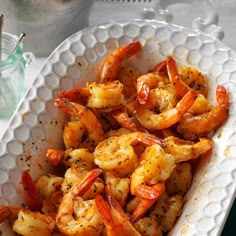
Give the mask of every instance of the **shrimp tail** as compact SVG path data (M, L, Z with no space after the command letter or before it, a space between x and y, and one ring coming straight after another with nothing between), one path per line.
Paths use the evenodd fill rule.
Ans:
M180 75L179 74L177 64L173 57L171 56L167 56L166 61L168 74L170 79L170 81L173 86L180 97L182 97L190 90L191 90L189 86L182 80Z
M29 171L25 171L22 173L21 180L24 191L24 196L26 203L30 210L35 211L40 211L42 208L43 203L38 192L35 184L32 178L29 173Z
M104 200L101 195L97 195L95 198L96 205L98 209L105 224L106 225L110 224L112 220L112 216L111 213L110 208L107 202L105 201Z
M138 92L138 94L137 98L139 103L141 104L145 104L148 98L148 97L150 90L150 86L146 84L143 84L141 88Z
M53 165L57 166L64 156L65 155L65 151L64 150L54 149L48 149L46 155L49 160L50 160Z
M142 198L138 205L131 216L130 221L133 222L134 222L141 218L147 211L147 210L151 208L151 207L157 200L165 190L165 184L163 183L159 183L152 186L152 187L156 192L156 197L152 199L148 199Z
M116 227L116 224L119 224L119 222L114 220L114 210L112 212L112 209L108 202L103 199L101 195L97 195L95 198L95 202L98 210L100 213L106 227L108 236L113 236L124 235L124 231L123 231L122 227ZM115 213L116 217L117 215L117 213Z
M124 109L118 109L113 111L112 110L112 114L116 121L123 127L128 129L132 131L137 131L138 129L136 125L136 124L132 118L130 118L126 110Z
M78 87L80 88L75 88L70 90L66 92L59 92L58 94L58 98L66 98L71 100L69 101L76 101L84 98L85 97L89 97L90 95L89 89L86 87Z
M95 198L96 205L104 221L104 223L107 229L107 235L110 236L118 236L122 235L127 236L131 235L136 236L141 236L140 234L134 227L128 219L125 213L120 205L117 200L113 197L109 195L107 198L108 202L104 201L104 200L101 195L97 195Z
M97 179L102 172L102 170L98 168L97 169L93 169L90 171L89 171L85 177L78 185L76 184L72 186L71 191L72 195L76 196L80 196L84 195Z
M157 73L162 72L167 72L166 61L167 60L164 60L162 61L155 66L154 67L152 71L155 73L156 73L159 72Z
M104 139L105 137L104 131L101 124L93 112L86 106L84 106L74 102L72 102L65 98L58 98L56 99L55 100L55 106L57 107L64 112L71 115L79 118L84 125L87 131L90 135L90 138L97 143L98 142Z
M0 209L0 223L1 223L11 215L11 212L7 206L1 206Z
M126 60L133 56L142 49L142 44L138 41L134 42L131 42L130 44L123 46L119 48L108 56L105 61L103 65L99 74L100 74L100 77L99 82L102 83L106 83L115 79L117 75L121 65L122 61Z
M145 198L141 199L141 200L136 208L132 214L130 218L130 220L132 223L135 222L141 218L151 206L155 203L157 199L156 198L154 199L143 199Z
M121 218L126 217L126 216L122 208L116 199L110 195L108 197L108 201L111 207L111 209L114 216L115 214L115 218L117 219Z
M78 104L76 106L75 103L70 101L68 98L58 98L56 99L55 100L55 106L57 107L64 112L74 116L78 116L78 113L82 113L82 111L79 111L78 107L84 107Z
M178 111L180 115L181 116L188 111L191 106L192 106L196 99L199 94L199 91L195 90L189 90L180 101L177 105L176 108Z
M0 223L1 223L5 220L7 219L11 221L11 220L15 221L17 218L19 211L20 213L21 208L14 207L10 206L0 206Z
M138 136L137 141L144 143L142 144L151 145L157 144L160 145L161 147L165 147L166 144L164 140L154 135L148 133L144 133L146 134L144 135L140 138Z
M217 104L219 104L221 106L225 107L227 110L229 107L229 95L226 89L223 85L217 85L216 92Z
M142 43L141 45L140 41L135 41L137 42L131 42L126 49L127 50L121 50L120 56L122 60L125 60L131 57L136 54L136 53L142 49Z
M137 236L141 236L140 234L134 227L128 219L124 221L127 217L125 213L122 208L118 202L114 197L110 196L108 196L108 201L111 207L112 212L115 219L116 220L118 220L118 222L122 223L123 220L123 228L124 234L122 235L128 236L132 235Z
M165 188L162 182L158 184L154 185L151 186L143 184L139 186L135 189L135 195L138 197L146 199L157 199L163 192Z

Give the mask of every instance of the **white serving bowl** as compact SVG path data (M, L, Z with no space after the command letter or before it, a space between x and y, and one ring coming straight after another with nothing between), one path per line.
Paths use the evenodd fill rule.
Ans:
M22 171L28 168L34 179L42 174L53 171L52 164L46 159L45 155L47 148L63 148L62 133L65 120L65 115L54 106L54 100L60 90L69 90L77 86L96 80L99 68L106 55L118 47L139 39L143 46L143 50L123 64L134 66L144 73L148 71L157 63L163 60L167 54L172 54L180 64L186 64L195 66L209 78L209 99L215 104L215 89L217 84L223 84L230 93L230 103L229 120L213 135L214 149L211 158L201 160L200 165L193 180L193 184L187 196L187 200L182 213L170 235L202 236L207 235L220 235L222 229L234 198L236 186L236 167L235 150L236 144L235 123L236 97L235 93L236 85L236 54L219 40L201 32L154 20L131 20L106 23L87 28L76 33L64 41L50 56L35 80L31 89L29 89L10 122L6 132L3 136L0 146L0 205L16 205L20 206L23 201L22 188L20 181ZM6 224L1 224L0 229L4 235L14 235Z

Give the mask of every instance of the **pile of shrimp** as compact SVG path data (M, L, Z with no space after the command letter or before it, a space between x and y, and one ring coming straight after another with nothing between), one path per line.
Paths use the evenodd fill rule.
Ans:
M214 144L211 138L213 133L227 120L229 107L229 96L224 86L218 85L216 89L216 106L207 101L208 87L207 78L195 68L183 65L179 66L171 54L150 71L141 75L137 68L122 66L123 62L139 53L142 49L142 44L138 41L121 47L107 56L100 70L97 81L68 91L60 91L54 105L70 116L65 125L63 131L64 149L48 149L46 155L53 165L57 166L64 170L61 176L50 174L44 175L33 181L28 171L23 172L21 181L23 185L25 196L25 207L0 206L0 223L7 219L12 225L12 230L21 235L105 235L109 236L126 235L160 236L166 234L174 227L183 207L185 196L191 186L194 172L194 164L199 157L203 158L213 152Z

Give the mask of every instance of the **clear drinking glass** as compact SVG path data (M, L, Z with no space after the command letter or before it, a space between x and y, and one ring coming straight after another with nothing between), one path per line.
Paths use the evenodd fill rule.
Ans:
M29 52L24 52L23 45L22 41L18 46L14 49L17 43L18 36L4 32L2 33L1 46L0 69L0 118L6 118L11 116L15 110L19 102L23 96L25 91L24 72L25 67L29 65L34 59L33 53ZM11 55L12 49L14 51Z

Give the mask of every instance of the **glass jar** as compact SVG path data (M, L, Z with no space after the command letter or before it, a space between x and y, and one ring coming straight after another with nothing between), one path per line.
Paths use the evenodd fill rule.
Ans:
M18 37L15 35L3 32L1 42L0 73L0 118L6 118L11 116L15 110L19 102L22 98L25 92L24 71L25 67L29 65L34 59L34 55L30 52L24 52L23 48L23 44L22 42L17 46L15 50L14 49L16 45ZM11 53L14 50L12 54Z

